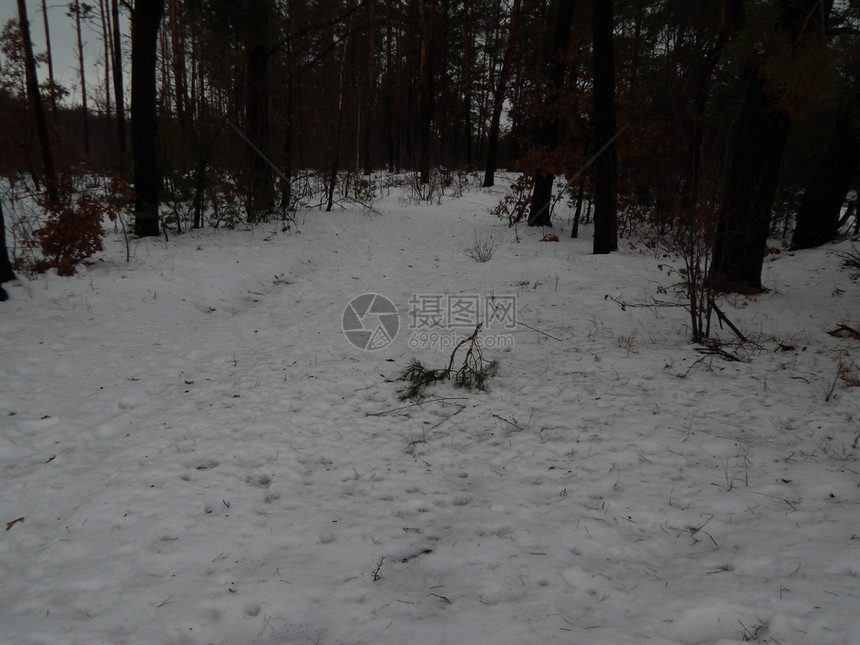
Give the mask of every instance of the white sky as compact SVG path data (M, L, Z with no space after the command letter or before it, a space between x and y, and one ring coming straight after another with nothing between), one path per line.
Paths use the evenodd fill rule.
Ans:
M68 102L78 103L80 90L75 26L73 18L66 15L68 3L55 0L47 0L48 14L55 78L71 92ZM88 94L91 98L104 75L103 66L103 47L97 26L84 23L83 30L84 49ZM46 51L42 6L41 0L26 0L31 36L37 54ZM18 19L17 0L0 0L0 27L10 19ZM47 65L41 65L38 70L40 82L48 77ZM122 19L124 36L127 36L127 21L124 15ZM96 5L95 0L89 0L89 4ZM0 53L0 64L4 57ZM124 48L129 44L124 41Z

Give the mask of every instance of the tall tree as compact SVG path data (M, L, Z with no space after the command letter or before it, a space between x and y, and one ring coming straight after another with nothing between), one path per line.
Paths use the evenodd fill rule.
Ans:
M715 289L731 292L758 292L762 290L761 274L770 227L771 211L777 187L779 169L792 121L788 107L797 96L789 96L790 90L775 82L773 71L775 65L805 54L823 42L825 21L832 3L819 0L778 0L774 32L766 35L765 42L756 44L745 67L746 83L743 100L731 147L729 165L719 212L709 277ZM746 6L748 24L751 1ZM798 88L797 93L808 92L808 88Z
M98 16L100 25L104 62L104 87L105 96L104 100L105 106L105 115L109 121L113 121L113 115L111 95L111 75L110 28L109 11L105 0L99 0Z
M36 124L37 134L40 145L45 183L48 197L53 200L57 198L56 185L56 180L52 150L48 133L47 124L38 84L35 59L33 51L25 0L17 0L19 19L19 23L24 50L25 70L27 94L31 104Z
M418 32L419 44L418 89L418 122L419 154L418 167L421 185L430 183L431 147L431 139L436 97L435 86L435 48L437 40L436 26L437 22L437 0L417 0L419 28Z
M711 96L711 87L714 73L729 41L734 38L743 23L744 9L744 0L721 0L720 24L715 37L708 47L703 56L692 69L692 129L690 137L688 174L685 180L685 189L681 200L682 206L687 213L694 211L699 199L703 177L704 153L704 142L706 130L706 117Z
M132 77L131 84L132 153L134 158L135 219L134 234L140 237L155 236L159 235L159 178L156 160L156 143L155 139L157 98L156 83L157 45L159 26L164 10L165 0L136 0L131 16L132 51L131 56Z
M48 74L50 85L52 89L49 96L52 113L56 118L57 112L57 107L56 94L53 90L55 83L51 39L49 25L47 7L47 0L42 0L41 4L43 17L43 23L46 45L46 50L48 69Z
M84 147L85 154L88 158L91 152L88 103L84 52L82 34L82 21L89 16L93 8L86 3L81 4L79 0L74 0L68 6L68 15L74 18L75 23L76 37L77 53L79 68L78 70L81 84L81 107L83 115L83 125Z
M614 27L613 0L593 0L592 6L593 22L593 53L594 119L595 141L599 156L595 161L594 240L593 249L594 254L606 254L617 250L617 161L615 141L616 133L615 100L615 78L613 32Z
M462 76L461 89L464 106L466 167L471 171L473 164L473 153L472 138L473 134L472 115L472 70L474 53L473 52L473 34L472 3L465 2L462 9L463 15L462 44L463 54L461 67L463 71Z
M561 132L562 116L559 112L559 102L567 71L566 63L572 28L575 4L575 0L558 0L557 5L555 27L549 73L547 81L548 88L543 107L544 112L536 139L536 145L547 158L553 153L558 145ZM549 167L539 167L534 174L534 185L527 225L545 227L552 226L550 209L552 196L552 188L555 175Z
M250 172L250 210L247 218L252 222L266 220L274 205L274 178L268 160L269 153L270 123L269 106L271 98L269 73L272 48L272 24L274 13L270 0L249 0L244 8L245 14L242 31L246 58L244 104L246 138L255 145L247 148Z
M504 52L502 64L497 80L492 89L492 108L491 119L487 139L487 154L483 186L491 188L494 184L494 176L497 169L501 118L506 97L508 82L510 77L514 50L519 30L521 6L521 0L514 0L510 15L507 40Z
M2 200L0 200L0 301L4 301L9 297L1 285L15 279L16 277L12 269L7 247L6 240L5 220L2 205Z
M376 64L376 3L372 0L368 4L368 22L369 26L367 42L366 59L366 84L364 88L364 93L360 108L364 115L361 121L362 140L362 163L364 174L368 175L372 173L373 158L371 146L372 142L372 127L375 110L377 69Z
M835 132L820 164L810 181L801 199L797 217L797 222L791 244L795 248L801 249L817 247L835 239L838 233L841 210L860 165L860 127L850 109L842 108L837 115Z
M122 33L120 28L119 11L119 0L111 0L112 46L112 70L117 133L118 144L120 156L124 157L127 150L125 105L123 75L122 50Z

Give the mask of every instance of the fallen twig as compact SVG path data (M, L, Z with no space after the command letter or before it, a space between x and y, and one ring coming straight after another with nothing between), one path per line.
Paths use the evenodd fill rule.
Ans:
M496 414L493 414L492 416L507 423L517 429L521 431L525 431L525 428L522 427L516 423L507 419Z
M725 322L729 327L738 337L742 342L747 342L747 339L740 331L728 318L719 308L713 300L709 304L714 312L717 314L719 322L721 323Z
M6 523L6 531L10 530L15 524L23 522L25 518L23 516L11 521Z
M856 340L860 340L860 331L844 324L839 324L837 328L831 331L827 332L829 335L840 338L844 338L848 337L852 338Z
M464 400L468 397L441 397L437 398L424 400L411 404L381 411L379 412L372 412L366 413L366 416L383 416L390 413L399 411L413 407L423 405L428 403L441 402L460 400Z
M385 556L381 556L377 562L375 569L372 572L372 578L373 582L379 581L382 577L380 572L383 563L385 559Z
M729 362L740 362L741 360L739 357L724 350L720 346L714 345L705 346L696 348L696 351L700 353L718 356Z

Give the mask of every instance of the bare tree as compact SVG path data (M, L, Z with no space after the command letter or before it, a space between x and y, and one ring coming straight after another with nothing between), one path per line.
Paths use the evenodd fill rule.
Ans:
M135 217L134 234L140 237L155 236L159 235L159 176L157 171L155 134L156 128L156 79L157 43L159 26L164 10L165 0L136 0L131 19L132 39L132 82L131 87L132 109L132 151L134 160Z
M594 119L596 146L601 151L595 162L595 197L593 250L595 254L606 254L617 250L617 169L616 152L614 140L616 136L614 47L613 42L613 0L593 0L593 45Z
M49 81L52 88L55 86L51 41L47 9L47 0L42 0L41 4L43 17L43 22L46 44L46 50L48 69ZM51 91L49 98L53 115L56 117L57 113L57 106L55 92Z
M30 33L25 0L17 0L20 27L24 50L26 84L28 97L32 106L41 152L43 169L47 192L50 199L56 199L56 179L52 152L48 133L47 124L38 85L35 60Z
M82 35L82 19L88 17L93 7L85 3L82 5L79 0L73 0L68 7L68 15L74 18L75 23L78 61L81 86L81 105L83 113L83 125L84 147L85 154L88 158L91 152L87 90L84 53Z
M491 188L494 184L494 176L497 169L497 161L502 112L506 96L508 81L510 77L513 54L519 28L521 7L521 0L514 0L510 15L507 42L505 48L502 65L497 81L492 89L493 104L487 144L487 156L483 186Z
M536 144L547 154L554 152L558 145L561 132L561 117L557 113L557 105L567 72L566 56L571 35L574 13L575 0L561 0L558 4L553 43L553 55L548 78L548 93L544 103L545 114L538 133ZM552 226L550 209L552 197L552 189L555 175L548 168L538 168L534 177L534 185L528 220L528 226ZM596 0L597 5L601 0Z
M111 0L112 43L112 62L114 97L114 101L116 108L116 119L118 143L120 156L124 157L127 149L126 132L126 124L123 83L122 60L122 45L121 40L122 36L119 18L119 0Z

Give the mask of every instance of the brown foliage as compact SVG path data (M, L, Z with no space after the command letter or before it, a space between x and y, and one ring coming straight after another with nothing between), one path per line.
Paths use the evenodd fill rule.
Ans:
M67 176L58 181L56 200L42 199L38 201L46 215L46 221L35 233L43 258L34 263L33 269L38 272L44 272L51 268L56 268L59 276L73 275L79 264L104 248L102 243L105 233L103 224L106 217L111 221L115 221L117 207L122 199L128 198L128 189L120 179L113 179L102 193L78 191Z

